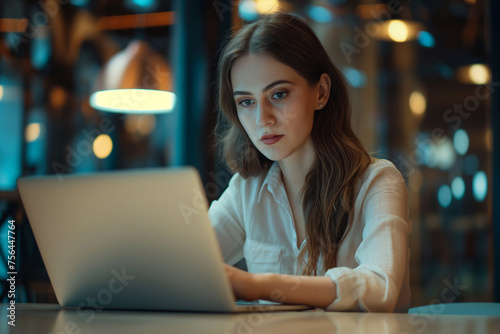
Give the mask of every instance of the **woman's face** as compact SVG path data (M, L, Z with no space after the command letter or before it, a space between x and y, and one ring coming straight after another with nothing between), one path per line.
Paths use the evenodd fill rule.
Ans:
M278 61L268 54L251 54L237 59L233 65L231 72L231 79L233 90L233 95L236 105L238 118L249 137L257 149L270 160L277 161L282 160L290 156L305 154L304 150L310 150L309 136L312 131L314 111L321 108L318 101L319 92L317 88L310 86L306 80L291 68Z

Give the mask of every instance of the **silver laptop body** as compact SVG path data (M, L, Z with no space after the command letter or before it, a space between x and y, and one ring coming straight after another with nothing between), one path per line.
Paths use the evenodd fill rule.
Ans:
M131 170L81 174L72 174L18 178L18 189L57 299L62 306L101 309L126 309L216 312L301 310L311 308L303 305L259 304L237 305L223 267L223 259L215 232L212 227L207 214L208 204L198 171L192 167Z

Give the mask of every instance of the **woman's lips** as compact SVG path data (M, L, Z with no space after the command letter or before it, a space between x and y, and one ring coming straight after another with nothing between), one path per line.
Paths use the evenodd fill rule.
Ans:
M271 136L265 136L261 138L261 140L264 144L269 145L271 145L276 143L284 136L282 135L275 135Z

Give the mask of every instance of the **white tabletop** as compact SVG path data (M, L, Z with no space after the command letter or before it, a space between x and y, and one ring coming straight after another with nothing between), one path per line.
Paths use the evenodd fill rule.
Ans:
M329 312L318 309L310 311L271 313L216 314L137 311L105 311L62 309L57 305L43 304L16 304L15 317L15 327L8 325L8 316L7 304L0 304L0 333L21 333L25 334L38 333L64 334L135 333L207 333L228 334L232 333L245 334L282 333L396 333L400 334L413 333L500 333L500 317L437 315L422 315L379 313Z

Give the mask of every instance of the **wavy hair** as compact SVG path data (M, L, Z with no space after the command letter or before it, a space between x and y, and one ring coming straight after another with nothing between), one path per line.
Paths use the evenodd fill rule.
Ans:
M307 241L304 248L299 255L299 260L303 261L306 254L308 258L302 274L309 275L316 275L319 258L323 256L323 265L325 269L336 267L337 252L350 226L350 215L353 209L356 183L370 163L370 156L351 128L351 105L347 83L342 74L333 64L318 38L306 22L293 14L276 13L261 16L257 21L247 24L231 36L221 53L218 68L218 90L217 95L219 116L215 132L217 140L216 144L221 146L225 161L230 169L245 178L267 173L273 162L257 150L246 133L238 118L231 80L231 69L235 61L240 57L251 54L270 54L278 61L292 68L312 85L317 84L322 74L327 72L332 82L328 101L322 110L315 112L311 137L316 157L310 172L306 176L303 190L303 208Z

